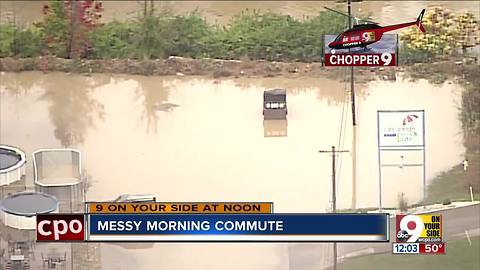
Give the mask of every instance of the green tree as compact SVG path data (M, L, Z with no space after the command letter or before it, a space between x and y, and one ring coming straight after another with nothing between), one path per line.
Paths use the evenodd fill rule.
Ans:
M38 25L41 27L44 34L44 41L46 48L48 52L59 57L68 57L68 51L67 46L69 38L68 28L68 24L67 15L62 1L50 1L50 5L45 5L43 11L45 16L43 21Z
M93 0L84 0L82 1L68 0L63 1L59 0L51 0L49 5L45 5L43 9L45 16L43 21L39 25L44 33L44 42L49 53L53 54L60 57L69 58L74 58L83 57L87 54L90 47L90 43L88 39L88 33L98 25L101 17L102 6L101 2Z

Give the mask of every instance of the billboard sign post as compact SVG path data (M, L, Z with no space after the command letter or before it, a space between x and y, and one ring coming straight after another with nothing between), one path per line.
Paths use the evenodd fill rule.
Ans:
M425 110L379 110L377 113L377 128L379 181L379 210L382 211L382 167L413 167L417 166L423 168L423 200L426 196L426 182L425 159ZM405 164L403 160L403 156L401 156L401 164L382 164L382 152L387 151L422 151L422 163L410 163Z

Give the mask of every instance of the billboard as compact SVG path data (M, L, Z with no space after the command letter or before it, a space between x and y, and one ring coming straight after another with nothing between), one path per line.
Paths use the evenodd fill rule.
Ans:
M396 66L398 61L397 62L398 53L397 55L398 36L395 34L384 34L380 40L374 43L367 45L366 48L360 47L356 47L348 49L331 49L328 45L337 38L338 35L325 35L324 40L324 52L325 66L372 66L370 67L379 66ZM363 33L368 35L368 32Z
M377 111L378 129L378 133L379 147L401 147L424 146L424 110L414 110L410 111Z

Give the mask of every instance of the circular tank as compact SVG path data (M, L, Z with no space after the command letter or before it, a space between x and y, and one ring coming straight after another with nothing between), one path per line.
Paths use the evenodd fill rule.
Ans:
M24 152L17 148L10 146L4 145L0 145L0 186L8 185L16 181L20 180L25 173L26 163L26 157Z
M19 229L36 229L36 214L57 213L58 211L58 202L56 198L48 194L37 192L22 192L10 196L4 199L0 204L0 218L6 226Z

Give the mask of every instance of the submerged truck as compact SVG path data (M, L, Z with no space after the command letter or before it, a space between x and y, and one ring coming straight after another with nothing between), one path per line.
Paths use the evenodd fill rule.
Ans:
M268 90L264 91L263 112L264 120L286 120L287 115L286 94L286 89L274 89L272 90Z

